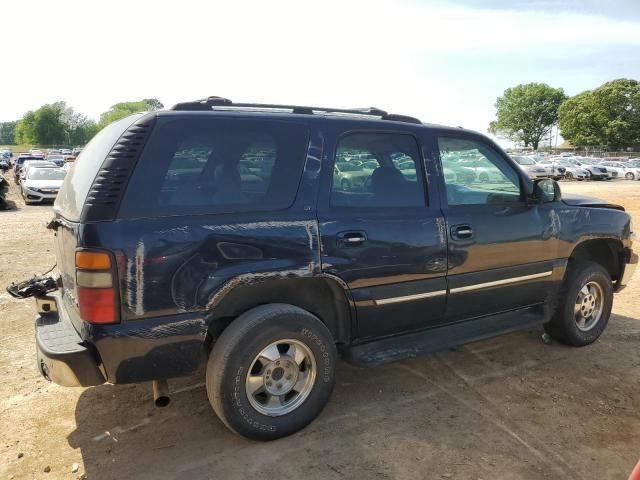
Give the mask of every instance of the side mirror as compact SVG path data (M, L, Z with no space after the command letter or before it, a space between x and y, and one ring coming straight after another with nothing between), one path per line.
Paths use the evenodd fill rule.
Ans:
M561 192L559 184L555 180L548 178L543 179L534 180L534 190L533 195L535 200L540 203L548 203L561 201Z

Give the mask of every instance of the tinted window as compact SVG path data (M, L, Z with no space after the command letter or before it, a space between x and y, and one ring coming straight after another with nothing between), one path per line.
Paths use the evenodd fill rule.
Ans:
M221 119L191 120L170 122L157 128L137 166L125 195L122 215L130 217L234 212L284 209L293 204L304 164L308 134L305 126L292 123Z
M442 137L438 140L448 200L449 205L511 203L520 201L520 186L518 173L514 169L499 153L482 143L466 139L446 137Z
M86 146L75 162L75 166L66 177L55 202L55 208L66 218L73 221L79 220L86 197L99 169L112 147L126 129L144 114L135 114L112 123L99 132Z
M333 175L331 202L332 207L404 207L425 205L425 197L421 158L416 141L413 136L400 134L351 134L341 139L337 147Z

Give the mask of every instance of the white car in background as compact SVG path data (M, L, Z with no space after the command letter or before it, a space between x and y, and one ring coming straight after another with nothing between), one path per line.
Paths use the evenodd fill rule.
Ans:
M53 201L56 197L65 177L67 172L63 168L55 167L32 167L27 170L26 176L21 183L22 194L25 204L41 203L45 201Z
M23 164L19 174L19 182L23 181L26 176L29 169L34 167L53 168L58 166L53 162L48 161L44 160L26 160Z
M622 162L610 161L605 161L601 163L609 170L612 169L616 169L618 172L618 178L624 178L628 180L640 180L640 168L626 165Z
M537 163L534 158L527 156L512 155L511 157L531 179L544 178L550 178L554 176L554 170L553 166Z
M576 179L581 181L590 178L590 172L586 169L573 163L565 158L556 157L549 159L545 160L540 163L552 165L554 168L564 169L564 178L568 180Z

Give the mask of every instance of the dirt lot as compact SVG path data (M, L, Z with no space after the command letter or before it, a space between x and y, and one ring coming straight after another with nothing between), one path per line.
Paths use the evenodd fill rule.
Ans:
M123 478L255 479L274 478L337 479L341 478L456 479L625 479L640 456L640 288L637 276L628 288L616 296L613 319L603 337L590 347L579 349L541 342L541 329L502 336L453 351L367 370L340 364L333 399L315 423L294 436L267 444L247 441L228 432L209 407L201 377L171 381L173 403L167 409L154 408L149 384L69 389L50 384L41 378L35 368L31 301L14 301L3 290L8 282L47 270L54 262L51 235L43 226L50 217L50 206L25 207L12 186L17 211L0 212L0 326L0 478L74 478L84 473L88 479ZM640 182L621 181L613 183L562 183L563 190L601 197L624 205L637 218L640 214ZM78 463L78 473L72 473L72 464Z

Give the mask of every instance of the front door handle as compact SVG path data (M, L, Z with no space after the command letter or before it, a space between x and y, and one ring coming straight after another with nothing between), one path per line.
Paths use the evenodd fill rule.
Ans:
M366 233L362 231L350 231L338 233L336 237L338 246L345 248L360 246L366 242L367 238Z
M473 237L473 228L469 225L457 225L452 227L451 230L452 237L458 239L468 239Z

